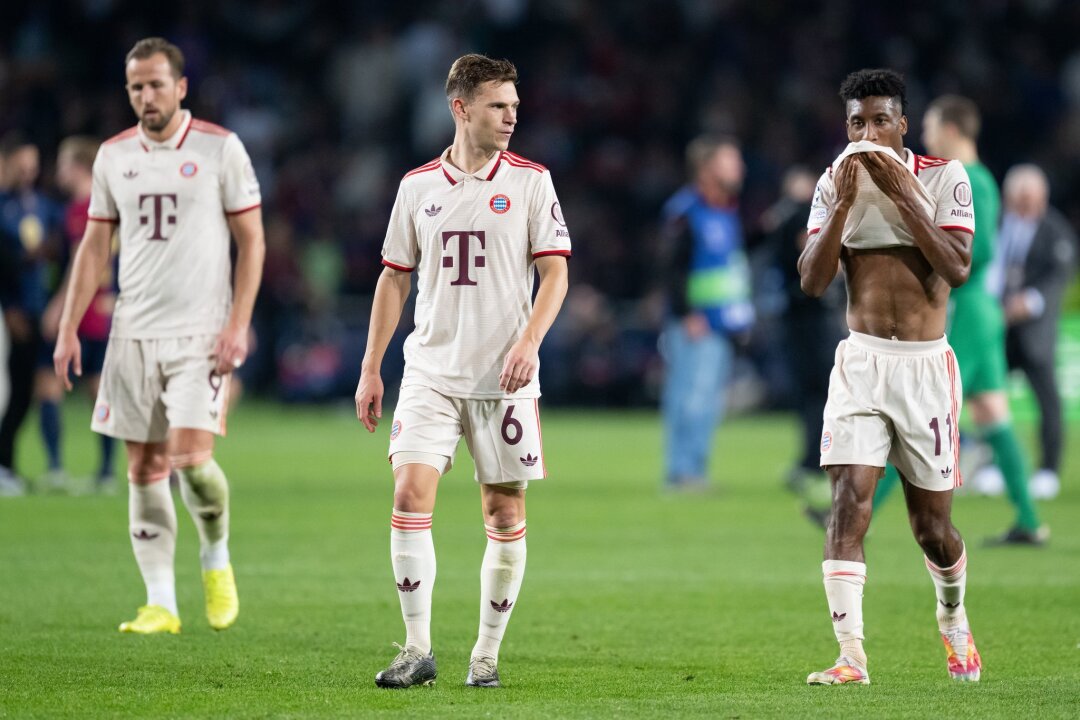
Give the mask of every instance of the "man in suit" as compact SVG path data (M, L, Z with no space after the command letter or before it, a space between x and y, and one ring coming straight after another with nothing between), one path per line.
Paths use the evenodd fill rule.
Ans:
M1077 239L1074 231L1061 213L1048 205L1049 185L1045 174L1036 165L1022 164L1009 169L1004 181L1004 212L1000 233L1001 292L1007 326L1006 349L1009 368L1020 368L1027 376L1041 410L1040 438L1042 453L1040 468L1031 479L1031 496L1041 499L1055 498L1060 488L1059 473L1063 439L1061 398L1054 371L1054 363L1062 298L1076 268Z

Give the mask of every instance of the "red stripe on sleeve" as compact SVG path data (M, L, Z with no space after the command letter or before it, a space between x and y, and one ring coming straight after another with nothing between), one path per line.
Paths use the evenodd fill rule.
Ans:
M396 264L386 260L387 259L383 259L382 264L395 270L403 272L413 272L415 268L412 268Z

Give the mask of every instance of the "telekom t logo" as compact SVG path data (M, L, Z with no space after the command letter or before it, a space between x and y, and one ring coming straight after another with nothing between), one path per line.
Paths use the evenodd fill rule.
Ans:
M480 250L486 249L485 231L447 231L442 233L442 245L450 254L444 255L442 259L442 267L447 268L453 267L455 263L454 249L448 245L452 239L457 238L456 256L458 272L458 276L450 285L460 285L473 286L478 284L470 278L470 265L479 268L485 267L486 263L485 256L478 254L473 257L470 253L471 238L475 237L479 240Z
M177 206L177 194L140 194L138 200L139 211L143 209L144 203L147 199L152 200L150 207L150 215L140 215L140 225L147 225L153 222L153 232L148 239L163 241L169 239L162 235L162 227L163 223L173 226L176 224L176 214L164 215L167 210L175 210ZM171 201L171 208L165 208L165 200Z

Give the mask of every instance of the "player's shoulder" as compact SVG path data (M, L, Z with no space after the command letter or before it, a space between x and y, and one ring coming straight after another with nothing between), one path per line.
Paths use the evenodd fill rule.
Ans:
M223 137L227 137L234 133L230 130L215 123L192 117L188 131L212 136Z
M177 145L177 149L190 147L197 148L196 152L216 153L221 152L231 143L242 145L234 132L220 125L193 117Z
M129 128L109 138L102 143L101 148L101 152L110 154L135 150L143 151L138 131L138 125Z
M914 159L913 168L915 175L921 179L927 179L945 175L951 175L958 172L967 175L961 161L927 155L913 154Z
M426 163L410 170L404 174L401 180L401 184L403 188L409 188L427 183L433 180L443 177L445 172L442 166L441 157L438 157Z
M518 170L529 171L540 174L547 172L547 167L509 151L503 151L501 157L502 162L504 162L511 168Z

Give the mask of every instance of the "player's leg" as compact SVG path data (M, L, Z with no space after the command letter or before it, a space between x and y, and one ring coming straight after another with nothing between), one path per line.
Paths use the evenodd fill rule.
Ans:
M46 451L47 469L43 484L45 489L54 492L68 492L69 479L63 469L61 452L62 444L62 423L60 409L63 396L63 388L51 366L46 367L41 364L43 359L39 357L39 364L34 377L34 393L39 409L39 429ZM48 351L51 356L52 343L44 343L42 353Z
M1014 526L993 542L997 544L1017 544L1042 545L1048 537L1050 531L1041 524L1028 488L1026 464L1024 454L1009 417L1007 397L1003 391L995 390L975 394L967 399L967 408L982 438L992 449L995 463L1001 471L1009 498L1017 512Z
M83 343L83 371L86 388L92 400L98 396L107 343L103 340L88 340ZM115 490L114 467L114 461L115 439L105 434L99 434L99 466L94 478L94 487L98 492L110 493Z
M873 499L873 505L875 513L880 508L895 489L900 480L900 474L892 464L886 466L883 476L878 482Z
M177 527L175 510L169 482L169 464L165 442L141 442L127 441L129 492L129 527L133 551L146 588L147 600L135 619L121 624L120 631L144 634L167 633L175 634L180 632L175 590L174 561Z
M863 543L871 518L874 489L882 468L862 465L835 465L828 468L833 492L832 509L826 533L824 560L822 567L824 584L835 635L840 647L840 655L833 667L809 675L807 683L829 685L848 683L869 684L866 654L862 644L864 640L862 606L863 589L866 579L866 568Z
M966 585L966 552L963 540L951 520L952 490L930 490L918 486L904 478L904 489L912 531L925 556L925 562L934 584L937 598L936 616L947 654L948 672L954 679L962 681L979 681L981 661L970 631L964 600Z
M459 410L452 400L428 388L412 386L401 389L392 422L389 455L393 467L395 484L390 543L391 559L402 616L406 629L405 643L389 666L375 676L378 687L400 689L433 683L438 676L430 629L433 587L436 579L436 557L431 527L439 479L451 467L455 450L462 433Z
M10 390L7 406L0 421L0 496L22 495L26 490L23 479L18 476L15 460L15 441L19 430L29 411L33 397L33 380L39 340L33 324L22 313L15 311L15 315L24 319L19 325L18 331L13 327L10 334L9 353L7 358Z
M1039 469L1032 479L1032 494L1038 499L1051 499L1057 496L1060 491L1059 469L1062 452L1062 427L1063 417L1061 400L1052 357L1046 358L1031 358L1024 368L1040 409L1040 428L1039 433L1042 451Z

